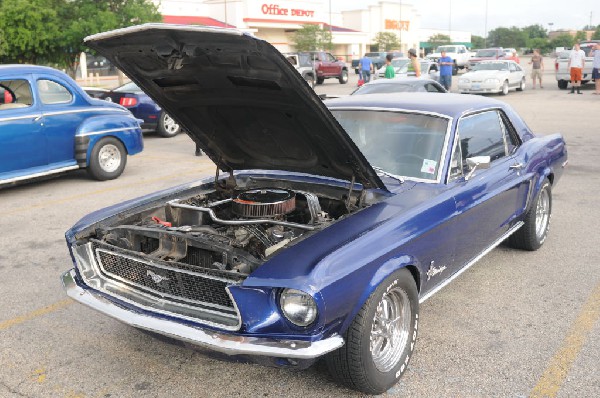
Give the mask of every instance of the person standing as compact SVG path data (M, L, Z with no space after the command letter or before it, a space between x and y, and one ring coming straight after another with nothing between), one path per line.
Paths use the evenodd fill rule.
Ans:
M360 59L359 64L359 69L364 83L369 83L371 75L371 73L373 70L373 65L372 60L365 55Z
M572 86L569 94L573 94L577 89L577 94L582 94L580 90L582 75L583 68L585 67L585 52L580 49L579 43L575 43L574 48L571 52L569 57L568 66L570 73L571 82Z
M392 54L388 54L386 55L385 64L385 72L384 77L388 79L391 79L395 77L395 72L394 68L391 63L391 62L393 58Z
M410 61L410 63L407 71L410 72L414 71L416 77L420 77L421 76L421 72L420 63L415 49L409 49L408 53Z
M596 43L593 53L592 76L595 81L595 90L592 94L596 95L600 95L600 43Z
M542 74L544 70L543 58L540 53L538 49L534 49L534 52L530 62L528 63L532 65L532 71L531 76L533 83L532 88L535 89L536 87L536 77L539 81L539 85L541 89L543 89L542 80Z
M440 73L440 78L439 83L448 91L450 91L452 78L453 67L454 63L451 57L447 56L445 51L441 51L441 56L438 61Z

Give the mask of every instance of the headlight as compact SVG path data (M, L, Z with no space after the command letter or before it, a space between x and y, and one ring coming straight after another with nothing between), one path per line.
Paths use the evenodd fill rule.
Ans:
M313 298L308 294L299 290L285 288L281 294L280 299L280 306L284 315L289 321L298 326L308 326L316 319L317 313L317 307Z
M499 84L499 80L494 78L490 78L485 80L485 83L495 84Z
M466 78L460 78L459 81L459 83L470 83L470 80Z

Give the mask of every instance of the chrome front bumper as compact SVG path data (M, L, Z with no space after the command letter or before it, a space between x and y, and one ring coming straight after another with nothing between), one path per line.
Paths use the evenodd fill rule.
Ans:
M155 317L132 311L109 300L94 291L81 288L75 281L75 270L71 269L62 275L63 286L68 296L75 300L100 312L132 326L154 332L230 355L252 355L300 359L313 359L340 348L344 343L343 338L336 334L326 339L314 342L299 340L282 340L226 334L187 325L163 318Z

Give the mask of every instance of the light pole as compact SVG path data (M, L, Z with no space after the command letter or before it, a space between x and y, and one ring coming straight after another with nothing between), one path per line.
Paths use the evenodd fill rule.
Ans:
M452 43L451 30L452 29L451 24L451 18L452 4L452 0L450 0L449 3L449 31L450 43Z
M487 47L487 27L488 9L488 0L486 0L485 5L485 24L484 43L484 47Z
M399 5L399 22L398 20L399 34L400 48L401 50L403 49L402 40L402 0L400 0Z

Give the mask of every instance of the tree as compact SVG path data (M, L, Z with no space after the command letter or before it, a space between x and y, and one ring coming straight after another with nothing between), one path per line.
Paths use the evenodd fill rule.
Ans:
M594 35L593 33L592 39L596 40L600 40L600 25L598 25L595 30Z
M509 28L499 27L489 32L488 39L488 45L499 47L515 47L513 48L524 47L526 44L526 37L523 31L517 27L513 27Z
M162 19L157 7L151 0L114 0L106 1L84 0L2 0L0 4L0 57L4 62L52 64L68 70L73 75L76 68L79 54L88 49L82 42L87 35L147 22L156 22Z
M545 38L533 38L528 41L527 47L531 49L540 49L541 53L549 52L552 48L549 40Z
M325 49L331 50L331 32L317 25L307 24L295 32L292 40L297 51L313 51Z
M441 45L446 45L451 43L451 39L450 36L442 34L436 34L429 37L428 43L430 43L433 48L436 48Z
M472 35L471 38L472 49L473 48L474 48L478 49L483 48L486 46L486 42L485 38L476 35Z
M586 40L586 32L584 31L577 31L577 32L574 39L577 43L578 42Z
M567 34L562 34L551 40L550 44L552 49L553 48L560 47L570 48L572 47L574 43L574 39L571 35Z
M529 39L542 38L547 38L548 36L546 29L544 29L542 25L536 24L535 25L531 25L523 28L522 30Z
M379 51L386 51L398 48L400 47L400 43L398 37L395 33L391 32L378 32L375 37L374 41L378 46Z

